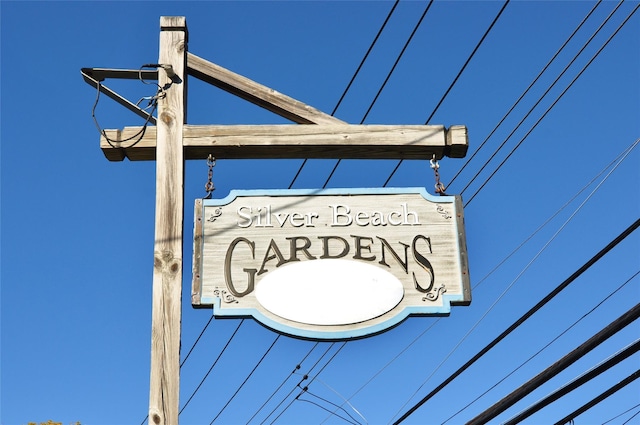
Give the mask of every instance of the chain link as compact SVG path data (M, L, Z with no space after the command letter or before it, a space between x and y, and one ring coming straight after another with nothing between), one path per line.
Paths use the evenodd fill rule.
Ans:
M439 194L440 195L445 195L445 186L440 180L439 168L439 164L436 159L435 154L434 154L432 159L430 161L430 165L433 170L434 170L435 182L435 192Z
M212 194L215 189L215 187L212 180L213 176L213 169L215 165L215 159L210 153L207 159L208 173L208 179L206 184L205 185L205 190L207 194L204 199L210 199L212 196Z

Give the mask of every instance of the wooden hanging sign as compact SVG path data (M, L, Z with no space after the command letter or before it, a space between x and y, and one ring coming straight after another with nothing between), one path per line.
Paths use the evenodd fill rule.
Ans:
M224 199L198 199L195 206L194 259L192 302L195 307L213 307L215 317L252 317L271 329L291 336L319 340L336 340L357 338L379 333L396 325L410 315L444 315L450 313L450 305L468 305L471 299L462 206L459 195L434 197L421 188L387 189L366 189L234 191Z

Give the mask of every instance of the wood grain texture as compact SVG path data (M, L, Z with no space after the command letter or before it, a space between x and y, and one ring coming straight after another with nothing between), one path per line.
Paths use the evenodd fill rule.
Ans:
M195 256L193 293L198 294L196 307L213 306L219 298L220 306L213 312L217 316L247 315L249 311L256 311L258 320L267 319L263 324L276 323L281 326L272 328L291 335L324 339L351 338L368 334L369 329L380 330L392 319L410 314L448 314L450 305L470 305L471 295L461 199L450 196L432 198L415 189L387 189L323 191L269 191L234 192L228 198L196 202L196 228L194 248L202 251ZM257 292L265 277L296 264L311 261L324 268L337 259L349 263L359 262L392 274L403 287L403 299L387 313L355 322L328 325L289 319L278 316L259 302ZM343 301L353 294L348 284L345 293L329 291ZM322 292L323 284L314 290ZM354 299L356 303L363 297L359 296ZM305 282L310 280L300 276Z
M438 160L445 156L456 158L465 157L468 147L467 132L465 126L456 126L446 130L444 126L436 125L330 125L242 125L230 126L214 125L200 126L184 125L184 159L206 159L210 153L219 159L329 158L356 159L430 159L435 155ZM155 159L156 127L149 127L139 139L123 142L117 140L126 140L140 132L141 127L126 127L122 130L107 130L108 137L116 142L109 143L102 136L101 147L106 157L112 161L122 161L125 157L133 161Z
M239 97L299 124L333 124L344 122L301 102L215 64L188 52L187 57L187 69L189 74Z
M167 85L166 94L159 102L158 111L156 158L156 201L153 288L151 361L149 416L150 424L163 425L178 424L179 402L179 371L181 324L182 270L182 250L184 202L184 164L182 138L185 115L185 96L186 90L184 82L173 85L165 72L159 72L159 86ZM161 17L159 64L171 64L177 76L184 76L186 65L186 21L184 17Z

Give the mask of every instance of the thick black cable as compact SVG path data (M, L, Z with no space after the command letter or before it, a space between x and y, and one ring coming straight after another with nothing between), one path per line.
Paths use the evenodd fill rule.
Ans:
M360 71L364 63L368 57L395 10L400 0L396 0L393 5L388 14L386 18L372 42L348 84L330 115L333 116L336 112ZM288 189L291 189L293 185L299 176L302 170L308 161L309 160L305 158L302 163L291 182Z
M469 421L468 420L467 425L482 425L487 423L539 387L583 357L608 339L640 317L640 302L586 341L563 357L496 403Z
M638 271L632 276L614 290L592 308L545 345L510 372L486 390L479 395L477 397L444 421L443 424L449 421L472 405L474 403L499 385L531 361L572 329L583 320L591 314L598 308L619 291L638 275L640 271Z
M525 419L534 414L543 408L556 401L563 396L585 384L587 382L618 364L640 350L640 339L636 341L595 367L545 397L507 421L503 425L516 425Z
M526 95L537 82L552 63L555 60L586 22L600 4L601 4L602 0L598 0L597 2L565 41L543 68L524 91L502 118L485 138L484 140L466 161L449 182L450 186L467 166L482 149L488 141Z
M639 378L640 378L640 370L636 370L635 372L596 397L567 416L559 421L556 422L555 425L562 425L570 422L575 418L589 409L594 406L632 382ZM632 416L629 420L636 416L639 412Z
M381 86L360 122L360 125L364 123L369 114L396 68L398 64L417 31L431 7L434 0L430 0L406 42ZM323 186L323 188L327 186L330 180L340 164L342 160L338 159Z
M466 207L496 174L506 162L528 137L533 131L547 115L551 110L573 85L614 37L640 7L639 3L598 50L587 63L547 109L509 153L469 199L465 202ZM469 186L468 184L461 193Z
M256 364L252 370L222 408L218 413L212 420L209 425L212 425L215 421L223 412L248 381L253 374L257 369L265 358L275 345L279 339L281 335L279 333L270 346L260 359Z
M510 0L506 0L502 7L470 55L467 59L465 63L444 94L426 121L425 125L427 124L439 108L467 66L498 20L499 19ZM383 185L383 187L386 187L404 160L400 159Z
M569 277L559 285L533 307L524 314L497 337L488 344L469 360L411 408L396 421L393 423L396 425L401 423L425 403L450 383L500 342L524 322L545 305L605 255L632 233L640 226L640 219L638 219L621 233L606 246L578 269Z

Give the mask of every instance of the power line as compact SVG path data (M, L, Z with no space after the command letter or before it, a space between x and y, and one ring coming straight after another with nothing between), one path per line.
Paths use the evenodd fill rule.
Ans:
M461 193L462 195L494 158L531 114L546 96L573 64L610 19L622 4L620 1L616 6L594 32L591 36L583 45L570 61L529 110L513 129L505 139L489 158L470 180L462 190Z
M307 387L303 388L303 392L296 397L296 400L301 401L305 401L310 402L309 400L305 400L300 398L304 393L311 395L311 396L323 401L328 404L332 405L338 409L344 411L357 425L362 423L352 416L347 410L340 406L326 399L315 394L310 392ZM342 419L347 420L341 416L336 414L335 411L333 412L316 403L311 403L325 410L333 415L340 417ZM357 410L356 413L361 414ZM365 422L366 424L366 419Z
M331 343L329 346L316 362L309 370L307 374L303 375L303 377L296 386L294 386L291 390L265 418L260 425L263 425L267 420L289 397L295 390L295 388L299 387L302 382L308 379L308 374L318 365L321 360L331 349L335 343ZM318 345L316 343L312 349L309 353ZM285 409L285 411L293 401L293 399ZM276 417L272 423L278 418Z
M469 421L466 425L481 425L486 423L500 414L540 386L584 356L599 345L628 325L640 317L640 302L630 309L625 313L582 344L508 395Z
M596 397L567 416L554 424L557 425L562 425L572 421L576 417L583 413L613 394L640 377L640 370L637 370L632 374ZM640 413L640 412L637 412L622 424L623 425L627 423Z
M215 421L224 411L235 397L237 395L260 365L265 358L275 345L281 335L279 333L270 346L257 363L248 375L222 408L218 413L212 420L209 425L212 425Z
M212 321L214 316L212 314L208 321L205 325L203 329L193 344L185 357L181 363L180 366L181 367L185 364L188 358L189 358L195 347L198 343L206 330Z
M396 421L393 423L396 425L402 422L436 394L440 391L483 356L546 304L599 260L640 226L640 219L638 219L595 255L577 270L568 278L559 285L533 307L524 314L504 331L477 353L469 360L411 408Z
M636 341L579 377L558 389L514 417L508 420L504 425L515 425L552 403L556 401L565 395L626 359L640 350L640 339Z
M486 185L527 138L557 103L591 64L602 51L639 8L640 4L639 3L598 50L568 85L560 94L530 129L489 176L464 205L467 206Z
M505 114L492 130L485 138L483 142L479 146L467 160L450 181L448 185L451 185L467 166L482 149L488 141L525 96L536 83L551 64L559 55L573 38L588 19L602 2L602 0L598 0L597 2L565 41L543 68Z
M209 369L200 382L187 401L180 410L179 414L181 414L188 405L205 381L219 360L222 356L233 339L243 323L244 323L244 319L242 319L225 345Z
M330 413L332 414L330 415L336 416L345 421L353 425L360 425L360 422L353 422L346 418L336 413L331 411L325 407L317 403L310 400L303 399L299 396L295 399L302 402L306 402L314 405ZM330 402L321 398L322 397L318 397L319 398L330 404L334 404ZM316 396L312 394L307 391L307 393L308 393L316 397L318 396ZM340 409L344 410L342 407L338 406Z
M346 345L346 341L345 341L324 365L314 376L309 382L295 398L291 400L291 401L279 414L271 423L271 425L275 423L288 409L299 396L306 391L311 384L322 372L331 362L336 356L344 347ZM329 348L329 349L335 345L333 342ZM316 364L317 365L324 355L321 358ZM329 351L327 350L325 354ZM307 376L305 374L305 379Z
M629 283L632 279L636 277L640 272L636 272L633 276L628 279L621 285L613 291L581 317L573 323L526 360L485 391L446 420L443 424L447 422L465 410L508 378L523 367L529 362L540 354L569 331L593 312L616 293Z
M465 63L462 67L459 72L450 85L426 121L425 125L427 124L439 108L471 60L481 45L484 41L491 30L502 14L504 10L508 4L510 0L506 0L502 7L470 55L467 59ZM402 158L398 162L393 170L383 185L383 187L386 187L395 173L403 162Z
M295 367L290 373L281 383L276 390L272 392L272 393L268 398L247 422L249 424L268 403L280 390L290 378L290 377L294 375L296 371L300 369L302 364L316 347L320 344L317 341L312 348L304 357Z
M640 403L633 406L625 411L606 421L601 424L601 425L605 425L610 422L631 411L639 407L640 407Z
M640 370L636 370L635 372L593 399L561 420L555 423L555 425L562 425L572 421L576 417L588 410L627 385L639 378L640 378ZM625 421L623 425L627 423L640 412L638 412L626 421Z
M430 0L406 42L382 84L360 122L360 125L364 123L369 114L379 97L397 66L414 36L430 9L434 0ZM327 186L330 180L341 162L341 159L338 159L325 182L323 188Z
M395 10L400 0L396 0L394 3L382 25L377 33L360 63L346 87L336 105L331 113L333 117L342 102L346 94L355 80L361 69L364 63L368 57ZM304 167L308 161L308 159L304 159L302 163L291 182L288 188L291 189L301 172Z
M614 290L590 310L577 320L572 323L572 324L550 341L543 347L493 385L488 389L478 396L465 406L447 419L443 423L443 425L461 413L474 403L479 400L519 370L549 347L555 342L572 329L579 323L587 317L630 282L640 273L640 271L637 272Z

